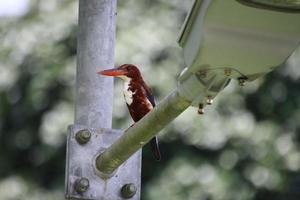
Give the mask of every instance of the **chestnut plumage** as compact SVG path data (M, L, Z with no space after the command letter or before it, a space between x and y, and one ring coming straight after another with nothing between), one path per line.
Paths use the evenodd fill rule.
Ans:
M113 76L118 77L124 80L124 88L123 92L125 100L131 116L135 123L142 118L150 111L155 107L155 101L150 88L145 83L139 70L135 65L129 64L125 64L115 68L98 72L98 74L109 76ZM160 160L161 158L157 137L156 136L151 139L150 143L151 149L156 160Z

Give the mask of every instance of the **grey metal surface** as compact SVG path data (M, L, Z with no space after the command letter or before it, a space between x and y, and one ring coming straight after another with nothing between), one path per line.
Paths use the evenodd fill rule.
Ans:
M248 77L253 76L259 77L272 70L286 61L286 60L299 45L300 39L300 13L287 13L255 8L244 5L235 0L195 0L195 3L184 25L179 41L180 46L183 48L184 60L191 74L203 69L227 68L234 68L243 74ZM255 79L251 77L249 80Z
M79 0L79 31L77 43L77 59L76 96L75 123L96 128L111 128L112 120L113 83L113 79L109 77L100 76L95 72L106 69L112 68L114 64L115 25L116 11L116 0Z
M84 199L107 200L118 200L123 199L121 196L121 189L124 185L132 183L136 186L137 192L131 199L138 200L140 196L141 151L141 150L136 153L121 166L110 179L106 180L100 178L95 167L95 159L99 153L110 145L121 136L122 132L118 130L111 130L112 120L113 84L113 79L109 77L100 76L95 72L113 67L114 63L114 57L116 6L116 0L79 0L79 30L77 42L77 63L76 86L75 115L75 125L70 126L67 142L66 173L66 188L65 195L67 199ZM86 132L76 135L78 131L84 129L90 130L91 136Z
M71 199L116 200L126 199L121 196L121 190L124 185L127 184L133 183L137 189L136 193L133 197L128 199L136 200L140 200L140 185L141 163L141 149L132 156L121 166L118 169L111 178L104 180L98 176L95 166L95 160L96 156L109 146L122 135L122 131L118 130L102 129L93 129L78 125L73 125L69 127L69 131L67 143L67 153L68 155L66 173L66 198ZM91 134L91 139L85 144L79 144L76 139L76 133L83 129L88 129ZM81 178L87 178L89 181L89 188L84 192L77 192L75 189L76 180Z

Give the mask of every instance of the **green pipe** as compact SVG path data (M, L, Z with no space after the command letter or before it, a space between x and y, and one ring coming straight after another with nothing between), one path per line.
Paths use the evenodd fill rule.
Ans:
M120 165L124 162L132 155L142 147L154 136L168 124L190 106L191 102L187 100L179 94L179 90L177 89L168 96L157 106L142 119L133 126L126 130L124 134L114 143L101 154L97 156L96 161L96 167L100 174L102 178L109 178Z

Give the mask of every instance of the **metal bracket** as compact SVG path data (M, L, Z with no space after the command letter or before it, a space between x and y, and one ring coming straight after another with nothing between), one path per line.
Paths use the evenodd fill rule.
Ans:
M100 129L95 129L86 127L79 125L70 125L67 141L66 174L65 186L66 188L65 193L66 199L103 200L120 200L125 199L140 200L140 186L141 164L141 150L138 151L119 167L111 178L105 180L98 176L98 172L95 166L95 159L102 151L108 147L122 135L122 130Z
M205 105L210 105L214 97L221 91L225 88L231 79L239 79L240 84L245 82L248 78L246 77L238 71L234 69L230 68L224 68L206 69L200 70L194 73L189 72L187 67L182 72L179 78L178 86L179 90L179 93L187 99L192 102L192 106L199 107L197 106L201 104L202 110Z

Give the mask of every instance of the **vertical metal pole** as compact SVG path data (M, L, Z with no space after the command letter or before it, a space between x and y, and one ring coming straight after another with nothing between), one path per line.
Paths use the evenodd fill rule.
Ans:
M114 64L115 27L116 6L116 0L79 0L79 32L77 42L77 54L76 95L75 118L75 123L89 127L98 128L111 128L112 122L113 83L113 79L97 75L96 72L107 68L111 68Z
M67 141L67 145L65 195L67 199L71 199L120 200L131 197L132 200L138 200L140 196L141 150L132 156L127 162L123 164L109 180L105 180L98 175L94 165L96 156L102 151L108 147L122 135L122 130L111 130L112 120L113 86L113 78L100 76L95 72L108 68L112 68L114 64L114 51L115 39L116 17L116 8L117 0L79 0L79 28L77 44L77 62L76 85L75 116L75 123L69 126L69 131Z

